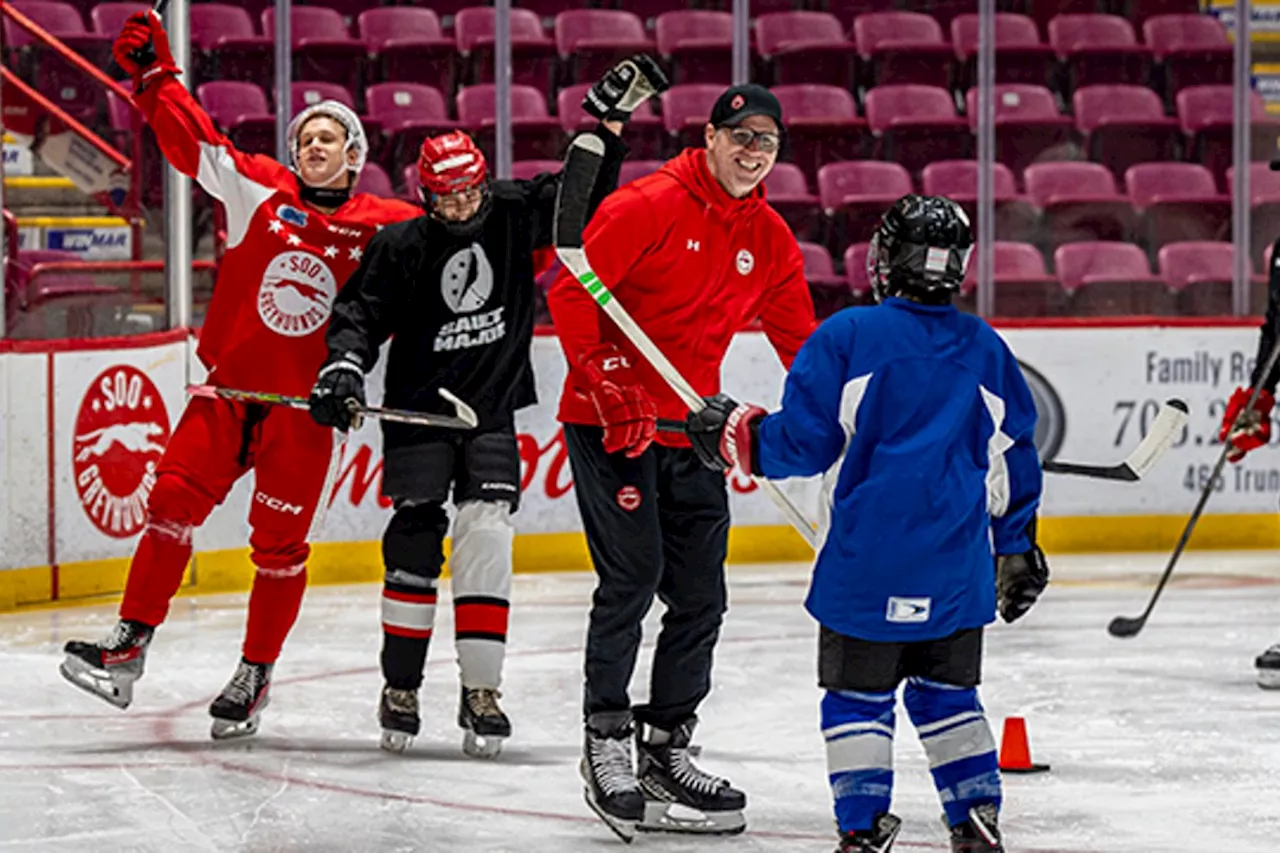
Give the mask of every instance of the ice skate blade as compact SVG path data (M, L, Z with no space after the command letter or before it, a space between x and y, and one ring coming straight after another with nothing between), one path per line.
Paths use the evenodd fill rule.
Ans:
M741 811L707 812L679 803L647 800L645 806L645 816L637 826L638 831L651 833L664 832L690 834L730 835L742 833L746 827L745 819Z
M211 737L215 740L231 740L243 738L256 734L259 728L259 715L255 714L243 721L237 721L215 718L211 725Z
M59 671L66 680L86 692L122 710L128 708L132 700L133 680L126 680L118 683L105 673L74 657L68 657L59 667Z
M466 755L473 758L489 760L495 759L501 753L504 737L490 736L477 735L474 731L467 730L464 735L463 744L463 750Z
M634 841L636 830L636 824L613 816L604 811L595 801L592 797L589 787L584 787L583 791L584 799L589 807L616 836L629 845Z
M414 736L409 733L397 730L389 729L384 729L380 741L380 747L385 751L400 754L405 752L412 742Z
M1280 690L1280 670L1272 668L1259 668L1257 671L1257 683L1260 688L1270 690Z

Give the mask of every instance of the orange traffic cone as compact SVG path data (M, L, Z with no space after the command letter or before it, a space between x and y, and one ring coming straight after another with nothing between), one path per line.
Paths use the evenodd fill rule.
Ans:
M1025 719L1021 717L1007 717L1004 723L999 759L1000 770L1005 773L1034 773L1048 771L1050 765L1032 763Z

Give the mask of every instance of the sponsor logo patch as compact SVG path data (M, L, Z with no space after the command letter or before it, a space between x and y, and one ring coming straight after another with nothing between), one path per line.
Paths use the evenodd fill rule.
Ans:
M929 621L931 608L931 598L925 597L914 598L902 597L889 597L887 607L886 620L895 623L922 623Z

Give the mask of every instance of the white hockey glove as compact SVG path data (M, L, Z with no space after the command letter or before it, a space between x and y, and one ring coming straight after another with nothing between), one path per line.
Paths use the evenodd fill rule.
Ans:
M627 121L635 109L647 99L667 90L670 85L665 73L650 56L638 54L617 64L589 89L585 95L582 104L584 111L602 121Z

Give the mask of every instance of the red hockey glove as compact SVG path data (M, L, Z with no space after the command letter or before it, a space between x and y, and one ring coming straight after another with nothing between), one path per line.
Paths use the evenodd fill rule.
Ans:
M1271 421L1270 414L1274 404L1274 395L1263 388L1251 409L1241 414L1252 393L1252 388L1237 387L1229 400L1218 437L1232 445L1226 457L1233 463L1241 460L1248 451L1265 445L1269 442L1271 434ZM1240 423L1236 424L1237 416L1240 416Z
M686 419L686 429L696 453L705 466L714 470L726 471L736 466L749 475L760 475L755 451L756 437L759 422L767 413L763 408L750 404L741 404L724 394L703 398L706 408L699 412L689 414Z
M625 450L627 458L639 457L651 444L656 432L656 406L636 377L627 358L613 344L601 344L583 355L580 364L590 385L589 394L604 430L603 443L607 454Z
M131 14L113 45L112 52L116 63L133 79L136 91L141 91L145 85L164 73L176 74L180 71L173 58L167 36L159 16L152 10Z

